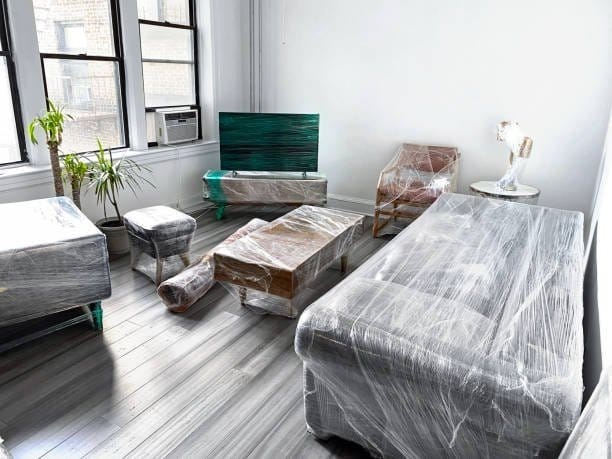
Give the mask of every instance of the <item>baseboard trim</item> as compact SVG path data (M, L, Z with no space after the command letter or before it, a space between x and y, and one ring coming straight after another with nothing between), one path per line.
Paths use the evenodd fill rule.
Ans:
M327 207L342 210L359 213L364 215L373 216L375 202L370 200L355 197L333 194L328 194ZM211 202L204 200L201 194L183 198L179 202L180 207L183 211L192 212L216 207ZM166 204L175 208L177 202Z
M328 207L355 212L370 216L373 216L374 212L375 202L372 200L349 196L336 194L328 194Z
M179 204L180 209L185 212L195 212L209 208L214 208L214 205L208 201L204 200L201 194L200 194L189 197L181 198ZM177 202L168 205L172 207L177 207Z

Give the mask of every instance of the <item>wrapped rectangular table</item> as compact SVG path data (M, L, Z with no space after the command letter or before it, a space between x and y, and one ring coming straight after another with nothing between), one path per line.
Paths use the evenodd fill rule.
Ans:
M327 179L325 175L320 173L282 172L277 173L269 172L240 172L235 175L232 171L214 170L208 170L203 177L204 185L204 198L213 202L217 207L217 218L222 218L225 206L229 204L243 205L248 204L283 204L298 205L302 204L321 205L327 203Z
M52 198L31 201L5 204L0 205L0 219L3 223L0 229L0 327L51 314L84 305L90 304L94 313L95 327L102 329L102 314L100 300L108 298L111 293L109 265L105 237L76 207L69 198Z
M308 206L302 206L227 246L221 248L214 253L215 280L224 282L232 290L236 290L243 305L248 305L267 312L295 318L302 303L301 297L309 283L314 280L336 260L342 259L342 270L346 269L348 252L354 242L363 232L364 216L330 209Z
M320 438L336 435L359 443L377 454L389 457L520 457L557 453L580 414L582 387L582 283L583 271L582 214L456 194L443 194L423 215L351 275L308 308L299 321L295 345L305 369L304 389L307 427Z

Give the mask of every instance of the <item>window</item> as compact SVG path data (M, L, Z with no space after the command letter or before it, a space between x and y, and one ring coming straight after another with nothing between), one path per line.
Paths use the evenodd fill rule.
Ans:
M14 65L12 59L5 5L5 0L0 0L0 126L2 126L2 136L0 136L0 165L22 162L28 160L24 141L24 132L21 117L19 99L17 93L17 89Z
M155 117L154 112L158 109L180 107L199 108L199 97L197 89L197 47L195 14L195 5L193 0L138 0L138 4L145 96L145 109L147 113L147 134L150 145L155 143Z
M119 148L127 146L127 130L125 104L123 98L124 77L117 0L33 0L37 31L43 69L46 94L48 98L61 104L75 119L66 124L62 148L64 153L92 151L96 149L96 137L100 139L105 146Z

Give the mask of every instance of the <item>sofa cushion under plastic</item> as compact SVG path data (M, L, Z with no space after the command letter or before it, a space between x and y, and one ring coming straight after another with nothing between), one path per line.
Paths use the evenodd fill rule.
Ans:
M318 375L324 373L326 386L332 388L332 393L350 386L350 392L343 391L344 397L355 395L354 404L342 402L342 414L350 425L359 425L351 421L350 406L355 409L354 418L360 417L364 410L370 410L366 420L374 424L385 423L388 437L394 434L388 430L407 422L406 417L412 417L411 423L418 419L439 393L452 402L442 423L447 423L450 431L461 428L464 435L454 440L461 443L484 432L491 437L500 436L502 428L505 440L512 439L515 451L531 451L526 445L521 446L521 432L528 428L531 433L531 443L546 445L564 435L550 430L551 423L571 418L563 404L555 401L567 399L568 395L554 380L528 389L532 393L526 394L521 380L516 378L514 363L488 357L482 345L496 329L494 322L462 304L419 292L393 283L354 278L344 285L346 294L335 296L339 303L307 309L302 318L296 341L296 351ZM443 450L443 445L454 444L448 432L441 435L448 443L432 437L431 442ZM440 423L438 416L440 407L434 407L424 418ZM405 451L407 446L403 441L410 437L402 433L398 438L397 451ZM377 397L376 408L360 402L363 397ZM528 363L524 380L536 378ZM403 405L406 412L402 415L392 410ZM387 420L398 415L403 419L397 423ZM360 305L359 318L355 319L355 305ZM550 412L546 406L558 407L560 412ZM517 419L502 418L516 413ZM521 415L526 412L530 413L529 418ZM460 451L462 445L452 445Z

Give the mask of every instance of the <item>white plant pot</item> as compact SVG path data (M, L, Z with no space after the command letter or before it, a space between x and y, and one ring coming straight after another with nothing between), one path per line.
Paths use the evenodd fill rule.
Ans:
M110 256L124 255L130 251L128 236L126 228L124 225L117 225L117 218L104 218L96 221L96 226L105 234L106 238L108 252ZM115 225L111 225L114 221Z

